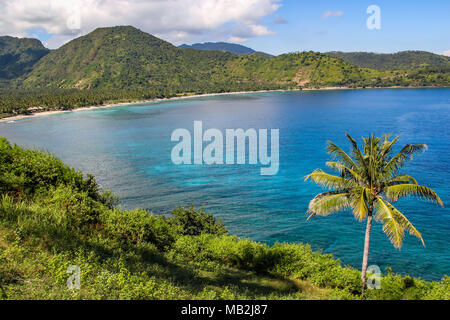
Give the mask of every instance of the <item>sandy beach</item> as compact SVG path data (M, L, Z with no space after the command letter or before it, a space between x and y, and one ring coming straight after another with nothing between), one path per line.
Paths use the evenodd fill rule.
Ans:
M380 89L375 87L358 88L342 87L324 87L322 88L308 88L285 90L287 89L270 90L248 91L229 92L219 93L214 93L191 95L158 99L138 100L129 102L113 103L102 105L96 105L77 108L69 110L60 110L37 112L26 115L18 115L0 119L0 122L8 122L40 116L50 115L62 113L76 112L80 111L104 108L107 108L144 103L150 103L154 102L175 100L206 97L225 95L252 94L251 93L277 92L300 91L332 90L346 90L369 89ZM386 87L381 89L397 89L408 88L413 89L416 87L408 87L395 86L391 87ZM422 88L431 88L429 87L419 87Z
M84 107L77 108L69 110L60 110L37 112L26 115L18 115L4 118L0 119L0 122L9 122L17 120L26 119L39 116L51 115L63 113L77 112L80 111L96 109L116 107L120 106L144 103L149 103L163 101L179 100L184 99L196 98L216 96L225 95L229 95L246 94L253 93L276 92L297 91L299 90L261 90L257 91L243 91L235 92L213 93L192 95L175 97L158 99L138 100L130 102L114 103L102 105L96 105Z

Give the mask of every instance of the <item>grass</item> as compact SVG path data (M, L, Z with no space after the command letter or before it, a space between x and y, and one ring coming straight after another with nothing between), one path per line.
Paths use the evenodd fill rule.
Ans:
M78 252L74 256L63 253L56 253L34 239L22 239L13 231L1 227L0 232L0 275L4 292L4 298L15 299L135 299L143 298L188 299L326 299L329 295L329 290L320 288L307 281L258 274L253 272L218 264L207 266L182 259L174 259L156 252L142 251L142 255L120 260L116 266L108 259L100 265L94 261L100 258L98 254L91 252L87 254ZM69 275L64 272L71 263L81 265L81 289L73 291L67 289L65 281ZM132 277L139 273L139 283ZM150 287L153 294L148 294L145 287ZM120 290L123 285L131 290ZM129 287L136 283L134 290ZM113 268L107 270L106 265Z
M343 265L331 255L313 251L308 244L278 243L272 246L229 235L222 223L203 211L192 208L179 208L164 216L154 216L143 209L123 210L117 208L117 198L109 192L99 190L92 175L87 177L63 164L58 158L44 152L24 149L10 145L4 138L0 141L0 299L226 299L276 299L450 299L450 277L445 277L440 281L432 282L388 272L381 278L381 290L369 290L361 296L360 271ZM68 266L78 265L81 273L81 288L73 291L67 288Z

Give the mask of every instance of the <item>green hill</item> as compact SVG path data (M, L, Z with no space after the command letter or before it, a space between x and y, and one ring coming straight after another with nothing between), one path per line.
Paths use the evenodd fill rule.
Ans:
M22 73L12 73L7 87L0 91L0 118L19 113L29 113L33 111L68 109L114 102L130 102L144 99L167 98L182 95L276 89L299 89L333 87L344 87L355 88L400 86L405 87L442 86L450 86L450 68L443 63L421 63L419 67L409 70L403 65L395 65L406 69L390 70L378 69L357 66L332 55L309 51L284 54L269 59L256 54L239 55L228 52L177 48L171 44L130 26L100 28L86 35L73 40L56 50L52 51L44 56L36 63L20 69ZM3 64L7 70L17 68L19 64L13 62Z
M306 52L286 54L269 59L254 54L248 55L238 55L220 51L181 49L151 35L129 26L108 28L100 28L85 36L75 39L41 59L34 67L31 73L24 77L22 87L31 89L47 87L54 88L103 89L150 88L167 88L179 92L215 92L294 87L351 86L432 85L440 84L446 85L448 77L408 78L410 73L385 70L378 71L373 69L358 67L348 63L339 58L314 52Z
M411 70L430 67L450 67L450 57L435 54L423 51L403 51L398 53L388 54L384 54L361 52L327 52L328 55L340 58L347 62L361 67L386 70L391 69Z
M281 243L270 246L230 235L222 223L201 210L190 208L179 208L166 215L154 215L142 209L126 210L119 209L117 198L109 192L100 190L93 176L83 174L65 165L54 156L45 152L24 149L0 137L0 299L222 299L450 299L450 277L445 277L440 281L432 282L388 272L381 278L381 290L369 290L361 296L360 272L348 266L344 267L331 255L312 251L309 245ZM67 289L68 266L78 266L80 273L80 289Z
M215 92L250 89L275 88L284 88L288 86L371 85L371 80L367 77L381 75L385 78L391 74L362 70L344 62L340 59L313 52L296 53L281 55L269 60L256 55L239 55L218 51L187 49L181 49L155 37L132 27L99 28L88 35L76 39L49 54L38 62L31 73L24 78L23 87L32 89L46 87L55 88L104 89L145 88L172 88L180 92Z
M220 87L222 85L230 87L234 84L240 84L244 81L250 80L250 76L243 79L235 79L227 66L236 56L226 52L210 51L202 51L190 49L180 49L158 38L132 27L117 27L113 28L100 28L85 36L75 39L42 59L35 67L33 71L24 79L23 86L27 88L49 87L87 89L91 88L131 88L172 87L190 91L212 86Z
M9 80L17 78L29 72L37 61L50 52L50 50L46 49L38 39L29 39L25 38L23 39L6 36L2 36L0 39L0 83L6 84Z

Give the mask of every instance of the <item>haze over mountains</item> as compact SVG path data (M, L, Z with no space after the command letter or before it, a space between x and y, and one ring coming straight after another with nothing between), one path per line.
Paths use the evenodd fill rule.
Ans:
M246 89L301 87L345 86L359 87L374 86L450 86L449 72L450 64L448 57L417 51L402 52L395 54L350 53L332 52L325 54L314 52L291 53L269 58L257 54L253 49L241 45L225 43L212 43L185 45L180 48L130 26L120 26L109 28L100 28L86 35L73 40L59 48L50 52L37 39L22 39L7 37L0 37L0 81L4 87L32 89L40 88L115 89L138 88L169 88L184 92L216 92Z
M274 56L267 53L256 51L251 48L239 44L223 42L207 42L203 43L195 43L191 45L183 44L179 46L179 48L186 49L191 49L211 51L219 51L228 52L241 55L247 55L252 54L267 58L271 58Z
M255 52L255 50L245 46L239 44L223 42L207 42L203 43L195 43L191 45L183 44L179 46L179 48L186 49L191 48L189 49L216 51L224 51L237 54L251 54Z

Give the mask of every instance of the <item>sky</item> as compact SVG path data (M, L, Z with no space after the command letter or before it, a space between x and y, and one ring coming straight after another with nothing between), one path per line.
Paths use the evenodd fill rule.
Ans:
M319 0L315 1L283 0L39 0L0 0L0 35L38 38L49 48L54 49L77 37L88 33L99 27L107 27L119 25L132 25L144 31L177 45L185 43L225 41L243 44L257 50L277 55L283 53L299 51L362 51L384 53L390 53L405 50L422 50L450 56L450 1L446 0L369 0ZM375 6L375 11L367 10Z

